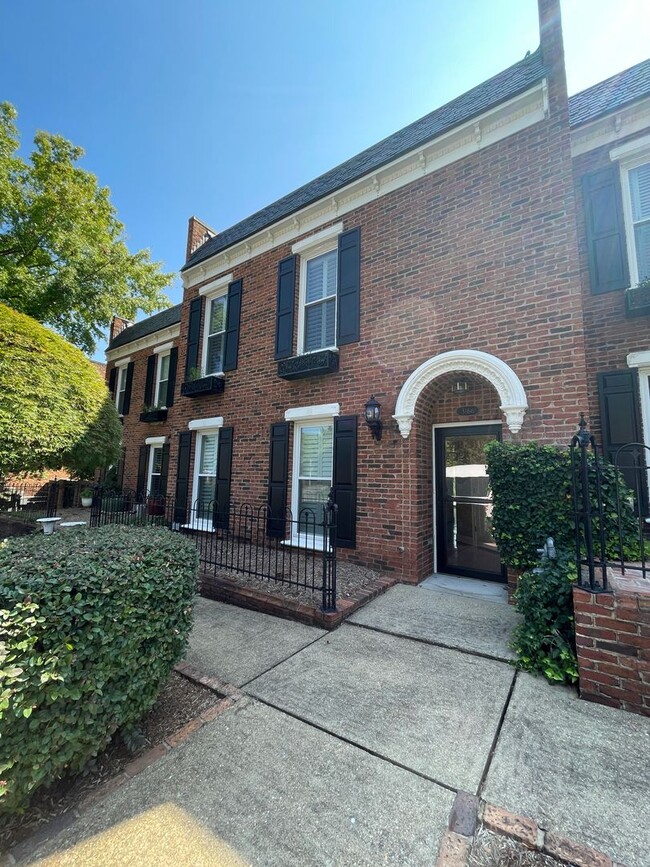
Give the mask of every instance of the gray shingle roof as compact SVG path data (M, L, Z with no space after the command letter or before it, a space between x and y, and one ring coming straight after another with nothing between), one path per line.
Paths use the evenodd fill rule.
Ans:
M569 98L569 109L570 123L572 127L580 125L613 111L650 93L650 58L601 82Z
M534 53L462 95L280 199L208 240L192 254L181 270L185 270L314 202L390 162L403 154L428 142L445 132L479 115L488 109L521 93L543 78L545 71L540 47Z
M178 304L140 321L125 329L115 337L107 347L110 350L119 347L180 322L181 318L181 309L182 305Z

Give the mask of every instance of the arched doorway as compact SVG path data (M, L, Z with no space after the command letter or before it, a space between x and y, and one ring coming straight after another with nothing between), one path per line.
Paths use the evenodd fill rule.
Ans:
M409 438L414 420L415 449L409 449L415 460L413 476L418 480L412 492L417 504L416 522L418 543L417 556L422 563L429 559L433 571L494 580L506 580L491 532L491 502L485 465L484 447L491 439L500 439L504 429L516 434L520 429L527 406L525 391L514 371L497 357L474 350L446 352L423 363L409 376L400 392L394 415L403 438ZM426 538L430 539L427 557Z

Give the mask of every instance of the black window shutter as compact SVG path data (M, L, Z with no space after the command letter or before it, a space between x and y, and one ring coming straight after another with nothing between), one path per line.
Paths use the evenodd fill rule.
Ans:
M149 446L145 445L141 445L139 452L139 458L137 480L137 486L136 493L139 495L143 495L147 493L147 475L149 452Z
M130 362L127 366L125 389L122 412L123 416L129 414L130 410L134 366L134 362Z
M176 378L178 354L178 347L173 347L170 351L168 381L167 392L165 406L168 408L173 407Z
M360 229L356 228L345 232L340 235L338 241L337 338L337 345L343 345L360 341Z
M170 445L165 442L162 447L162 453L160 481L160 497L167 497L167 491L169 468Z
M147 365L145 385L144 396L144 403L150 406L153 402L154 380L156 367L156 355L152 354L147 359Z
M592 293L602 293L625 288L630 286L624 222L621 200L619 171L617 166L610 166L598 171L585 175L582 180L589 265Z
M598 381L601 427L604 455L609 462L614 463L616 459L616 452L623 445L634 442L643 443L643 438L638 401L638 373L636 369L623 369L618 371L598 373ZM643 513L646 513L647 496L645 472L634 471L634 458L631 450L627 450L619 456L619 465L622 475L630 489L639 495ZM646 464L646 459L642 457L641 462Z
M337 547L348 548L356 548L356 510L357 488L357 416L334 418L333 481L333 499L338 507L336 519L337 523Z
M110 393L113 398L115 397L115 392L117 372L118 369L115 367L113 367L109 374L108 388Z
M288 481L289 433L289 423L284 422L271 424L270 439L267 535L271 537L284 539L286 535L286 508Z
M231 486L233 427L220 429L218 437L216 491L215 495L213 524L215 528L227 529L229 524L229 517Z
M185 379L188 380L192 369L199 367L199 354L200 332L202 315L203 297L197 297L190 302L186 360L185 369Z
M295 291L296 256L291 256L279 262L278 269L277 288L276 325L275 359L280 359L292 356L294 323Z
M174 523L183 524L188 522L188 503L190 479L190 463L192 440L192 431L184 431L179 433L178 442L177 476L176 480L175 493Z
M226 324L223 368L224 372L237 369L242 295L242 280L240 279L229 284L228 290Z

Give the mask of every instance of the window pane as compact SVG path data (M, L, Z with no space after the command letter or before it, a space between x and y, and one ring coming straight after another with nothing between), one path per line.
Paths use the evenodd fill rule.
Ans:
M210 315L209 334L213 334L224 331L225 326L225 320L226 296L211 300L210 305Z
M224 336L223 333L208 338L205 375L220 373L223 371L223 348Z
M306 298L306 304L336 294L337 270L337 251L334 250L310 260L307 263Z
M152 451L152 474L160 474L162 467L162 448L158 447L154 447Z
M333 425L320 425L318 426L305 426L300 429L300 450L299 477L304 478L327 479L328 491L331 484L333 441Z
M156 397L156 406L160 407L165 406L167 398L168 379L164 379L159 381Z
M201 455L199 467L199 473L212 476L216 475L217 457L217 434L206 434L201 437Z
M635 242L638 277L640 281L647 277L650 277L650 220L646 222L635 226Z
M630 179L630 187L632 204L633 220L637 221L650 218L650 162L630 171L629 175Z
M312 521L312 514L306 515L300 513L306 508L313 514L316 525L322 523L323 517L323 506L326 504L331 486L330 481L315 481L310 480L299 482L299 491L298 514L296 518L300 520L301 525L300 530L309 529L309 526Z
M169 368L170 358L169 354L159 357L159 380L167 380L169 376Z
M197 499L199 504L206 505L214 501L215 496L216 482L215 477L201 476L198 481L198 488Z
M311 351L335 345L335 298L305 308L305 332L304 347L305 351Z

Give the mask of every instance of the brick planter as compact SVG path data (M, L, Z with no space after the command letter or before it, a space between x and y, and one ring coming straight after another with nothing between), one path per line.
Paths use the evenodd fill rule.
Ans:
M609 593L593 593L575 586L573 596L576 625L576 641L579 671L579 689L581 698L644 715L650 716L650 581L611 575Z

